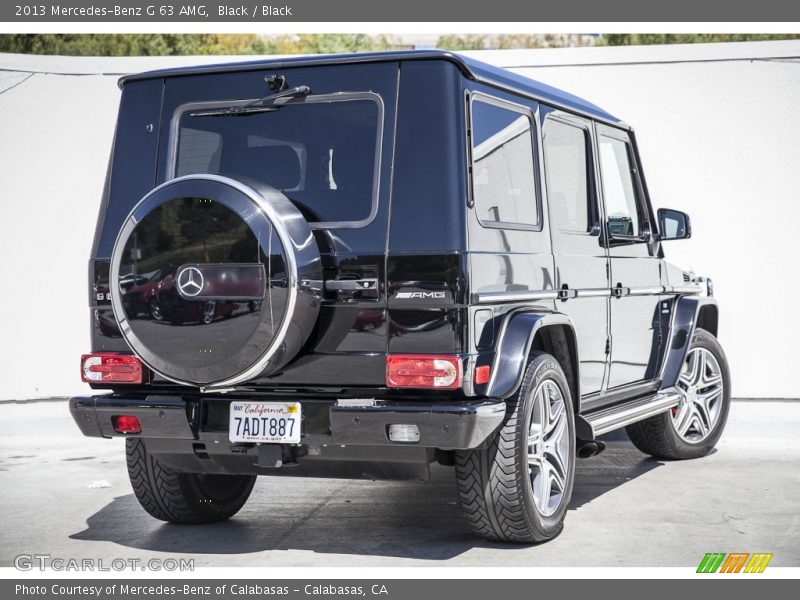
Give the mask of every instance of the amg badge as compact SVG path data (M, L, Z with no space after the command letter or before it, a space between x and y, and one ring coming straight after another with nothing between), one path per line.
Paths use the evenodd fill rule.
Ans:
M398 292L395 297L398 299L445 299L445 291L436 291L434 292Z

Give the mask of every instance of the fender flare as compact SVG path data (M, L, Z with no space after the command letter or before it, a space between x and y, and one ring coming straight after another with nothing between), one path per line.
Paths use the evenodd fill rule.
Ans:
M676 385L695 330L696 330L700 313L705 306L713 306L715 311L718 312L716 300L712 297L686 296L680 296L675 300L671 322L660 373L661 385L662 390L670 388Z
M568 327L572 334L573 345L572 352L577 353L575 330L572 322L566 314L555 312L549 313L525 311L510 313L504 321L495 349L495 354L487 396L501 398L506 398L514 394L521 385L530 351L537 333L545 327L555 325ZM572 399L577 409L579 405L580 395L578 365L577 355L573 355L572 366L574 372L576 397Z

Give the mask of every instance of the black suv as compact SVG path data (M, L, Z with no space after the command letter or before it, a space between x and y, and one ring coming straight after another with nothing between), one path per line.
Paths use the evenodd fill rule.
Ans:
M454 467L464 514L475 532L491 539L518 542L543 541L560 532L573 487L576 460L603 450L599 435L623 427L642 451L669 460L707 455L720 437L730 407L729 371L717 334L718 312L710 283L664 262L662 241L690 237L690 221L682 211L652 210L632 129L593 104L518 75L452 54L432 50L262 61L159 71L124 77L118 125L90 263L92 353L81 358L82 378L104 394L71 399L70 410L85 436L125 436L132 488L147 513L177 524L217 521L234 515L248 498L257 475L426 479L432 462Z

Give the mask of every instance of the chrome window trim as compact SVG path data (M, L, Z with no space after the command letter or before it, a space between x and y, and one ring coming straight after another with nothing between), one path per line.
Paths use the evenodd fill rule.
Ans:
M370 100L376 103L378 111L372 197L370 212L366 218L354 221L309 222L311 229L345 229L362 228L368 225L376 218L379 207L381 162L383 154L383 145L385 122L385 109L382 97L374 92L336 92L326 94L310 95L302 99L288 102L284 107L294 104L305 104ZM203 101L188 102L180 105L174 111L170 124L166 170L168 181L176 177L178 145L181 119L187 111L242 106L257 101L258 98L237 100ZM209 174L225 177L220 174Z

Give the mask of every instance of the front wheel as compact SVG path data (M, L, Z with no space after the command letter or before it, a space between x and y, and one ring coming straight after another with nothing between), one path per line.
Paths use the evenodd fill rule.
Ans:
M707 455L717 443L725 426L730 406L730 378L729 369L723 349L715 337L708 331L696 329L676 386L681 396L678 406L667 412L628 426L626 430L633 444L642 451L655 457L665 459L684 459L697 458Z
M567 382L559 363L549 354L535 353L529 362L519 391L508 401L505 421L486 448L456 452L455 468L462 509L474 532L489 539L507 542L529 543L546 541L556 536L562 529L573 486L575 466L575 432L573 403Z
M188 524L209 523L228 519L240 510L248 498L257 476L211 474L181 473L170 468L148 452L145 440L129 437L126 441L127 463L130 481L134 492L142 507L153 517L173 523Z

